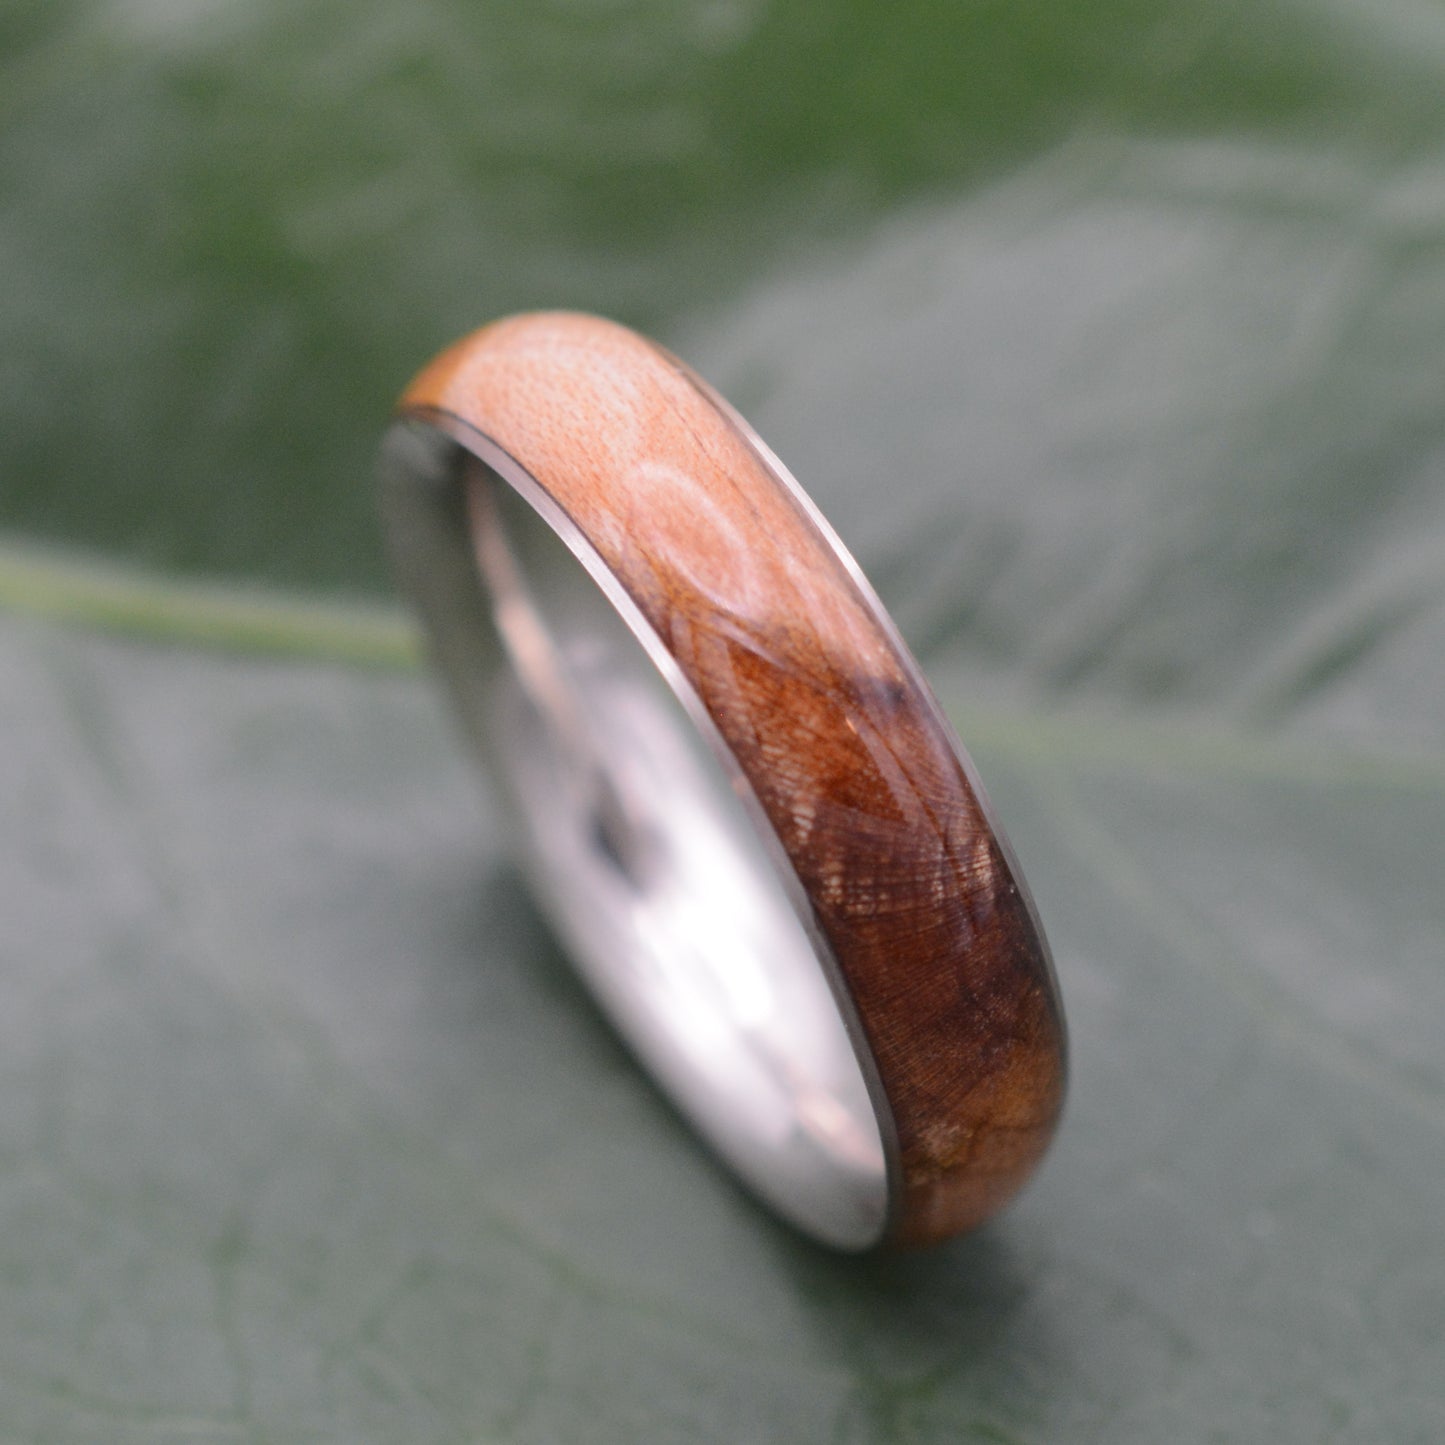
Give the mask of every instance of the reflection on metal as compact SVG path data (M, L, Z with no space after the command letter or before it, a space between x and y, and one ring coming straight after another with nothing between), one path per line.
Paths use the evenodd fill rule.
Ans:
M493 487L479 475L473 475L466 490L466 504L477 561L491 601L498 634L512 667L543 725L550 729L557 754L578 796L580 813L591 818L590 829L605 856L640 886L644 861L644 833L637 820L630 818L590 734L579 697L568 677L564 662L528 589L526 580L500 521Z
M886 1172L881 1135L866 1083L811 939L729 777L616 611L546 524L489 470L467 460L467 519L501 654L486 686L486 730L535 881L593 990L683 1108L752 1184L784 1213L835 1243L858 1248L877 1239L886 1211Z

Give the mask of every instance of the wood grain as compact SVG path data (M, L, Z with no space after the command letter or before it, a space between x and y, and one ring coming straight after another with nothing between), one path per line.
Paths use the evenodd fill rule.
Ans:
M977 1225L1010 1199L1031 1173L1054 1132L1064 1095L1065 1039L1060 1003L1044 940L938 706L875 600L749 434L685 367L644 338L607 321L571 313L508 318L465 339L424 369L402 397L401 412L454 416L499 444L533 476L588 538L657 632L715 721L795 868L850 991L894 1118L901 1158L887 1238L906 1245L933 1242Z

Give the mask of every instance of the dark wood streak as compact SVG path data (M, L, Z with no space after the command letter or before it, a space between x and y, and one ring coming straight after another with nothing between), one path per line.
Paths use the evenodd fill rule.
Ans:
M1052 1136L1064 1098L1065 1042L1061 1009L1045 943L946 726L911 662L803 506L776 478L748 438L681 364L624 328L590 317L542 314L496 323L444 354L411 384L401 408L452 414L504 445L581 528L666 644L739 763L799 877L852 997L897 1126L902 1186L888 1229L893 1243L925 1244L974 1226L1008 1201L1027 1178Z

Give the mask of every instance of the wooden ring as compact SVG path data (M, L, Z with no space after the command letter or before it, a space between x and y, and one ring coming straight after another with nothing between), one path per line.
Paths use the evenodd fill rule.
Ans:
M753 1188L801 1228L840 1248L932 1243L980 1224L1022 1187L1053 1136L1065 1092L1065 1026L1048 948L1021 874L966 756L912 657L856 565L791 477L733 410L675 358L630 330L594 317L561 313L515 316L480 330L437 357L405 390L381 467L391 552L474 739L517 812L538 890L595 988L672 1095ZM711 760L712 782L691 784L693 763L672 761L676 730L639 701L609 628L620 631ZM767 888L780 889L789 923L767 923ZM701 983L677 963L698 955ZM746 840L724 812L740 807ZM593 602L553 601L581 588ZM856 1083L841 1079L840 1046Z

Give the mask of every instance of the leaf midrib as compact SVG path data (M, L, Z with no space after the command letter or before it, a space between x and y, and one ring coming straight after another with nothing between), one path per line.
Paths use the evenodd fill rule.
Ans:
M202 649L398 670L417 670L424 657L418 634L400 607L363 598L313 598L252 585L166 578L34 545L0 541L0 610L155 642L188 644ZM1164 711L1054 711L970 707L943 688L941 702L971 747L1003 757L1127 764L1131 767L1304 783L1319 787L1367 786L1399 791L1445 793L1445 762L1427 753L1381 748L1201 722L1196 716Z

